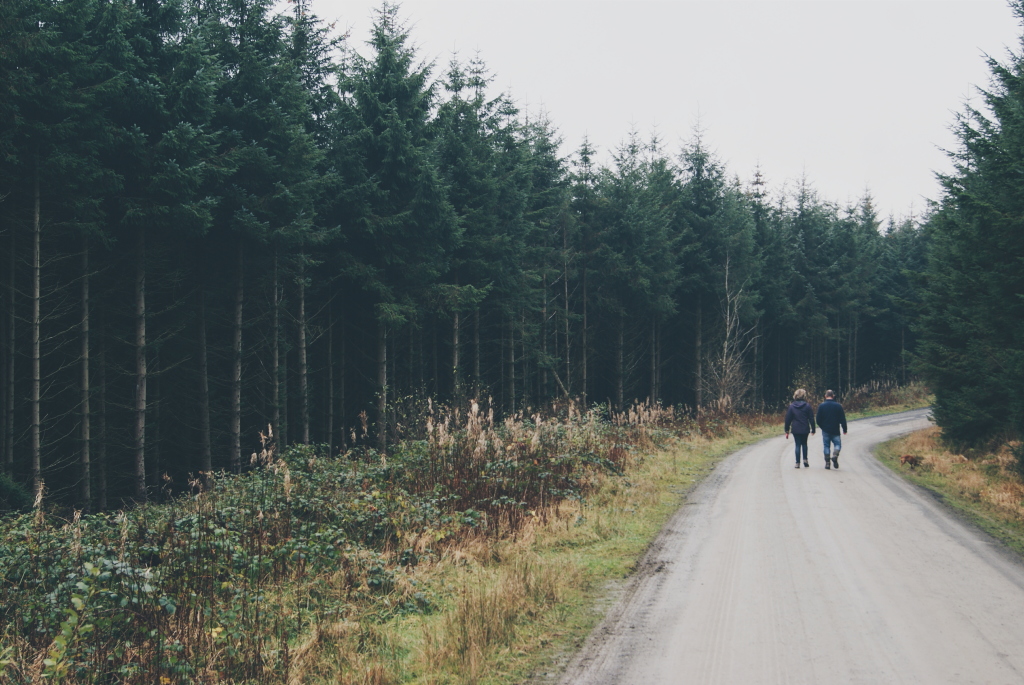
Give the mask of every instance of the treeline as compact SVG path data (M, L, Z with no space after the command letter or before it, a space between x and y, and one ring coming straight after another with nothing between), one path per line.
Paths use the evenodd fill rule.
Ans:
M269 425L278 444L322 442L332 454L361 442L381 448L409 432L427 397L458 406L478 397L501 415L569 398L621 407L635 398L715 410L779 405L795 383L843 390L879 377L906 379L914 295L908 275L923 268L924 238L912 220L882 222L868 197L851 207L822 200L805 180L789 192L771 192L759 173L747 184L731 176L698 134L679 151L629 134L604 167L588 143L564 157L555 125L492 90L484 63L456 59L439 71L418 57L394 5L381 6L364 57L313 15L306 0L277 15L268 0L1 0L0 19L0 238L3 242L0 383L0 464L11 479L73 506L100 509L186 487L193 474L246 467L251 446Z
M990 57L991 85L980 92L983 108L968 107L956 120L959 147L950 153L955 171L942 177L943 195L925 226L930 245L920 320L920 369L935 393L934 414L947 440L959 446L991 447L993 442L1015 445L1019 464L1024 470L1024 452L1019 442L1024 435L1024 266L1024 95L1024 55L1019 51L1008 55L1005 63ZM1024 22L1024 3L1018 0L1011 3L1018 18Z

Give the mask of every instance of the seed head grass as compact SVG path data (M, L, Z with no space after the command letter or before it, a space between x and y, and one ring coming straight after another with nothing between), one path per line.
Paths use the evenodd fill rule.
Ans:
M384 454L359 441L340 457L315 444L279 449L269 431L261 436L243 475L197 474L191 491L168 502L91 515L48 509L0 519L0 682L9 683L270 683L346 684L425 683L510 683L552 672L600 617L593 607L611 584L621 583L659 528L718 459L741 444L779 431L780 415L695 412L640 403L618 413L602 406L584 411L572 401L499 419L485 401L455 409L424 402L421 423L404 423L405 438ZM981 488L978 497L1002 501L1015 491Z

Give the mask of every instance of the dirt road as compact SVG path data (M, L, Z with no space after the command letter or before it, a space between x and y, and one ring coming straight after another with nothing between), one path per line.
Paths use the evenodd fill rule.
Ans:
M793 469L792 440L771 439L744 449L725 460L691 496L651 548L623 601L613 608L566 673L563 685L749 683L1024 683L1024 567L998 544L948 513L941 505L892 474L869 453L875 444L927 425L925 410L852 422L844 441L839 470L825 471L819 435L810 437L811 469Z

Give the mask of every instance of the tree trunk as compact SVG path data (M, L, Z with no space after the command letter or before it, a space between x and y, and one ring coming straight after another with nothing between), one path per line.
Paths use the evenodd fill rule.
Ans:
M278 251L275 246L273 262L272 283L273 290L271 343L272 365L272 416L271 423L273 434L281 447L284 448L281 420L281 369L280 346L280 298L279 271L279 260Z
M657 322L652 318L650 324L650 404L657 402Z
M244 256L242 239L239 238L236 256L236 273L234 319L234 327L232 351L233 361L230 431L231 441L230 463L232 472L237 474L241 472L241 384L242 360L242 335L244 292Z
M565 342L564 346L565 362L565 392L567 397L571 397L573 385L571 371L571 349L570 326L570 303L568 279L568 260L564 259L563 279L564 301L564 338ZM563 240L564 248L567 253L567 244L564 237Z
M905 325L901 325L901 372L902 384L906 386L906 358L905 335Z
M656 398L660 403L660 399L663 377L663 345L662 337L663 327L659 324L656 328L656 390Z
M41 475L41 370L40 365L41 337L41 231L40 186L38 164L37 160L34 180L32 290L32 333L31 366L32 381L31 392L31 468L33 492L37 494L37 503L42 482Z
M201 481L205 490L212 485L212 458L210 404L208 350L205 299L205 282L201 276L198 292L198 331L199 391L200 435L201 443L200 466Z
M299 390L300 395L299 402L302 442L307 446L310 442L310 429L308 377L307 347L305 301L305 264L301 263L298 281L298 324ZM301 255L300 260L305 258Z
M344 315L341 316L341 329L340 334L341 340L341 344L339 366L339 393L338 408L339 426L341 434L341 449L346 449L347 442L345 418L346 414L346 332Z
M474 397L479 400L482 386L481 371L481 358L480 335L480 310L478 306L474 312L474 369L473 373L474 377Z
M461 402L461 385L459 369L460 361L459 357L460 347L459 332L460 334L460 316L458 310L453 313L452 334L452 376L453 398L454 403L457 407Z
M585 412L588 404L588 356L589 352L588 331L588 291L587 266L585 262L583 268L582 317L581 340L581 379L583 408Z
M147 395L146 312L145 289L145 228L140 226L137 243L135 292L135 334L136 382L134 408L135 417L134 438L135 497L138 502L147 502L145 451Z
M100 322L101 343L98 353L99 412L98 417L98 444L97 465L98 469L97 496L97 504L100 511L106 510L108 506L107 453L106 373L105 354L106 345L101 317Z
M528 364L528 357L526 345L526 313L524 308L520 316L520 354L519 358L522 365L520 374L523 384L521 399L522 406L527 406L531 402L530 391L530 370Z
M279 441L283 448L289 444L289 392L288 382L289 378L288 363L288 354L285 352L280 355L280 399L281 417Z
M437 396L440 392L439 356L438 345L438 321L435 315L430 323L431 337L431 374L432 388L429 390L432 395Z
M387 336L386 325L382 322L378 322L378 341L377 359L378 369L377 388L378 392L377 405L377 442L378 448L383 451L386 447L387 427Z
M783 390L781 384L781 330L776 327L776 360L775 397L772 402L777 401L780 396L783 396Z
M842 396L842 370L841 347L841 315L837 312L837 326L836 349L837 377L837 381L836 394L837 398Z
M410 325L406 327L407 339L405 343L407 346L407 352L403 355L406 363L405 370L407 387L417 389L422 388L423 369L422 368L422 358L417 365L417 353L414 327ZM398 383L398 369L397 364L394 366L395 372L394 382ZM417 373L419 378L419 383L417 383ZM396 335L395 338L400 337Z
M702 339L702 310L700 302L698 300L696 312L695 341L695 401L696 409L699 411L703 404L703 362Z
M516 392L515 385L516 381L515 366L515 344L514 327L515 329L514 316L510 315L508 326L508 371L507 375L508 379L508 403L507 412L513 412L516 405Z
M762 319L759 317L756 322L756 326L754 344L754 385L755 399L758 407L763 409L764 399L764 372L762 355L763 349L761 345L762 325Z
M332 312L332 302L331 295L329 295L328 306L327 349L327 381L325 424L324 430L326 442L328 446L328 456L333 455L334 439L335 430L334 423L335 384L334 377L334 339L333 332L334 324Z
M161 433L160 429L161 417L161 380L159 347L154 353L154 358L151 367L153 372L151 400L152 418L149 428L150 437L148 441L148 453L150 491L155 502L162 502L161 455Z
M852 315L848 332L847 361L847 387L852 388L854 384L853 377L853 368L854 334L855 326Z
M616 344L616 407L618 411L622 411L624 404L624 327L625 325L624 316L620 314L618 318L618 326Z
M8 319L7 332L6 386L4 391L6 395L4 423L4 437L5 445L4 456L6 473L13 474L14 461L15 375L16 322L15 307L16 302L15 289L16 246L14 225L10 229L8 289L8 306L7 313Z
M80 498L84 511L89 512L92 498L91 487L92 474L91 469L91 422L90 399L91 388L90 383L90 298L89 248L87 236L83 235L81 297L81 390L80 413L81 445Z
M542 364L540 378L540 394L542 398L546 399L550 396L548 388L549 380L548 376L549 370L547 365L548 355L547 325L548 321L548 302L547 275L545 272L542 277L542 286L543 298L541 316L541 326L540 330L541 342L541 354Z

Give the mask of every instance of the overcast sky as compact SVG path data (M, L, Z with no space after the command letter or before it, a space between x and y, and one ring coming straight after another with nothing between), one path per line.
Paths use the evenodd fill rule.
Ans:
M478 53L496 77L495 88L508 92L531 112L545 111L563 137L563 153L572 154L586 136L605 155L620 144L633 127L646 139L654 129L673 154L691 137L699 121L706 142L733 174L748 182L758 163L772 188L791 187L804 174L823 198L843 203L870 191L882 216L920 214L938 191L934 171L949 169L943 150L956 145L949 128L976 86L987 86L990 74L984 55L1004 60L1009 49L1018 50L1020 28L1005 0L716 0L604 1L596 0L406 0L400 8L422 59L435 62L435 75L440 77L454 52L467 60ZM314 13L350 33L350 44L362 53L378 0L312 0Z

